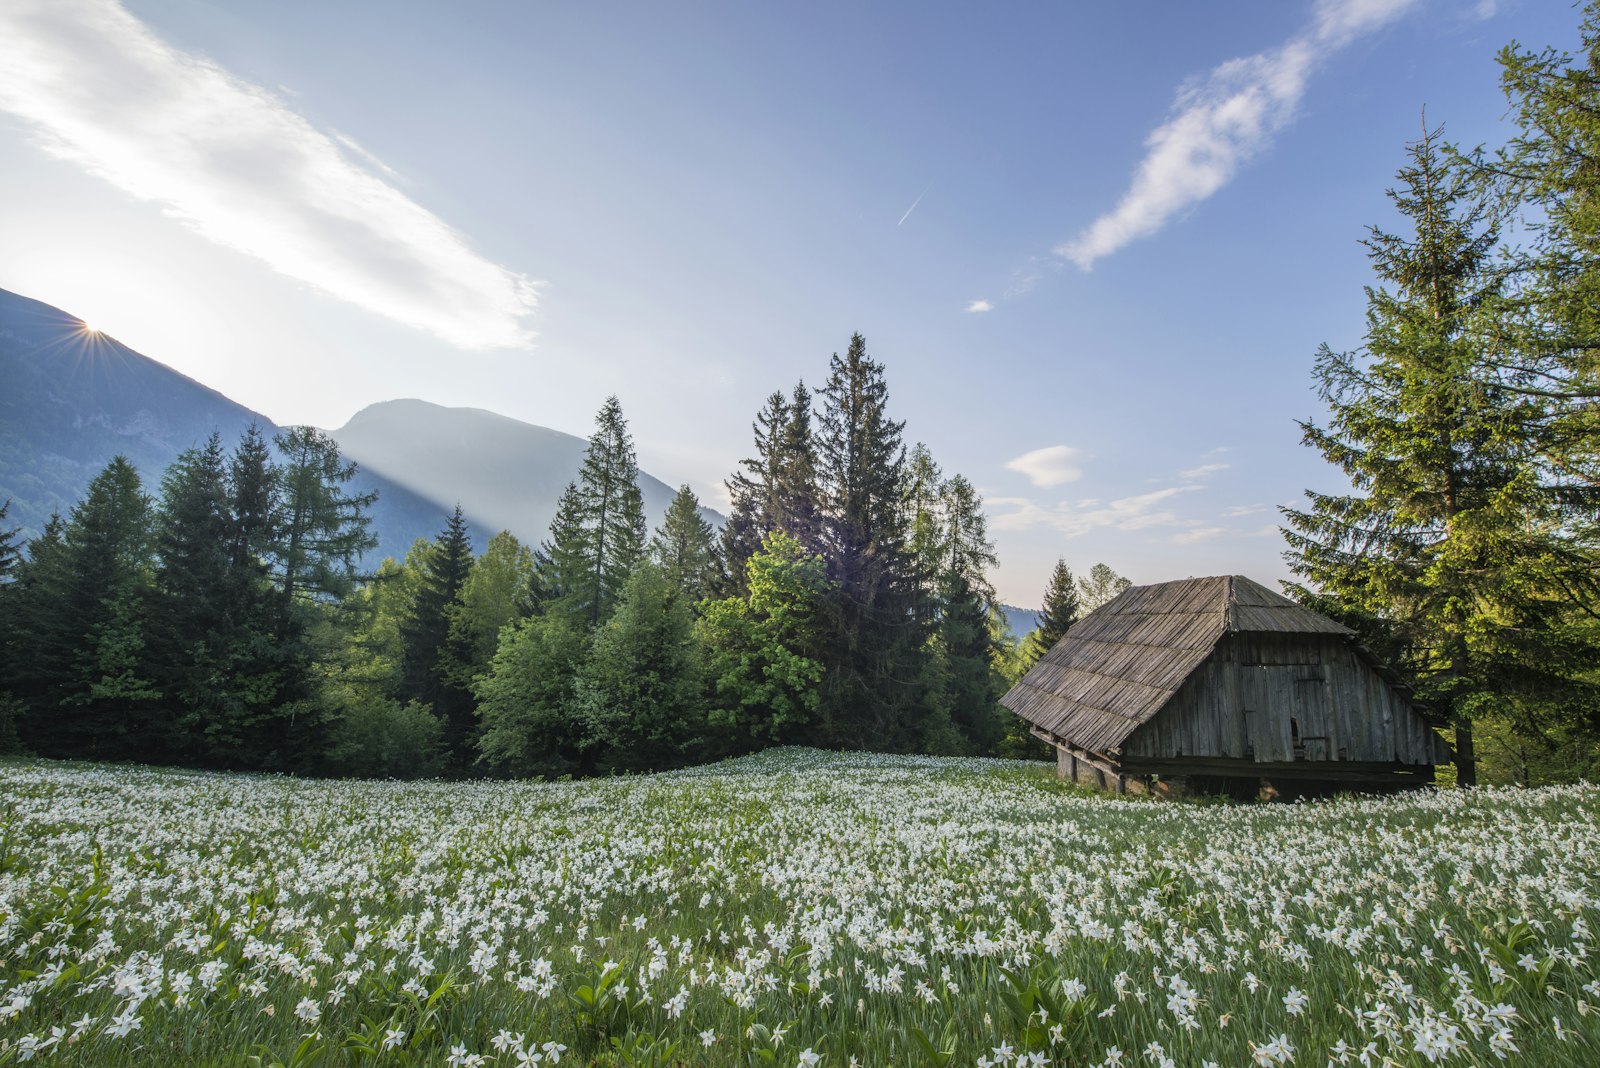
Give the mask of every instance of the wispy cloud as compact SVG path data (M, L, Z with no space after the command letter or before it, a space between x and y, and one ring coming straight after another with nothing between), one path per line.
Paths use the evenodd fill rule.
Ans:
M1032 451L1008 461L1003 465L1007 469L1024 474L1035 486L1050 487L1074 481L1082 477L1082 464L1085 454L1080 450L1064 445L1056 445Z
M1181 545L1198 543L1202 541L1211 540L1229 533L1229 529L1219 526L1196 526L1173 534L1169 539L1171 543Z
M1307 30L1279 47L1223 63L1201 79L1178 90L1171 117L1148 136L1146 156L1136 170L1129 188L1115 207L1054 251L1087 271L1097 260L1161 229L1174 215L1212 195L1235 175L1238 169L1270 144L1273 136L1293 119L1310 77L1321 63L1356 38L1387 25L1417 5L1421 0L1320 0Z
M1065 537L1077 537L1098 529L1109 528L1124 531L1133 531L1166 526L1187 526L1194 523L1164 506L1172 497L1201 488L1197 486L1175 486L1113 500L1102 504L1098 501L1062 502L1053 506L1042 505L1027 498L1007 497L988 497L987 502L991 509L1006 509L991 516L991 527L998 531L1019 531L1041 526L1052 528Z
M520 346L531 340L524 319L536 309L536 283L475 253L460 233L394 187L391 172L347 136L318 129L271 91L238 78L206 58L167 45L115 0L8 0L0 5L0 108L31 122L44 149L104 179L135 198L153 203L194 231L216 243L258 258L279 272L344 301L467 348Z
M1181 471L1176 482L1168 475L1162 488L1105 501L1092 497L1046 505L1031 498L985 495L991 514L991 528L1000 531L1022 531L1038 527L1050 528L1069 539L1102 529L1130 532L1166 527L1174 531L1166 540L1175 544L1188 544L1235 533L1229 528L1218 524L1216 516L1200 518L1177 507L1180 500L1191 494L1208 490L1207 478L1230 465L1213 463ZM1007 463L1008 469L1028 471L1034 469L1047 473L1054 470L1047 454L1066 446L1032 452ZM1224 515L1245 515L1262 510L1259 505L1243 510L1230 510ZM1074 457L1064 462L1073 465L1074 478L1081 474ZM1033 479L1037 485L1052 484Z
M965 310L969 313L984 313L992 310L994 306L990 301L983 299L978 299L970 302Z

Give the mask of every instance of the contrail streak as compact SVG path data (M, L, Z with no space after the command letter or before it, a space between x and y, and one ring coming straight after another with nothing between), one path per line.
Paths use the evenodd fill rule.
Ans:
M901 218L896 226L902 225L909 217L926 194L927 190L926 187L916 199Z

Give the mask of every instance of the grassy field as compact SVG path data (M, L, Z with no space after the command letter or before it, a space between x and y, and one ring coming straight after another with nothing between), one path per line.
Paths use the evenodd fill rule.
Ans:
M1084 795L1057 785L1033 765L787 751L678 774L574 783L419 784L328 782L27 763L0 764L0 1064L570 1064L1307 1066L1311 1065L1600 1065L1600 984L1591 943L1600 889L1600 788L1442 792L1395 800L1242 807L1127 801Z

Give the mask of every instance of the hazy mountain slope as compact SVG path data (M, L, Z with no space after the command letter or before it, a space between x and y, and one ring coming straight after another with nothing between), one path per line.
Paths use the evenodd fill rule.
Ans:
M1014 638L1019 641L1032 631L1037 628L1039 620L1039 611L1026 609L1006 604L1001 604L1000 609Z
M122 453L138 468L148 493L157 493L162 472L184 449L203 443L215 430L230 448L254 421L270 436L278 428L266 417L104 335L88 331L82 321L47 304L0 289L0 501L13 500L6 524L22 526L25 537L37 534L54 510L66 516L91 480L115 454ZM377 490L380 498L372 513L380 544L372 560L387 554L403 554L416 536L431 536L444 524L445 508L371 472L362 471L354 483L360 492Z
M7 525L21 525L27 537L38 533L53 510L67 515L90 481L116 453L124 454L139 469L148 493L156 494L163 469L186 448L203 443L215 430L230 448L253 422L270 436L278 429L270 420L208 387L85 326L81 320L41 302L0 289L0 502L13 499ZM469 520L474 547L480 552L493 532L508 528L529 544L544 540L560 492L577 475L585 440L477 409L452 409L416 400L397 400L369 406L332 434L361 470L352 488L380 493L371 518L380 543L367 562L404 554L417 537L433 538L458 500ZM640 481L650 527L658 526L674 491L642 471Z
M360 411L343 427L329 432L339 442L342 453L365 468L448 508L460 501L465 514L479 528L496 531L507 528L526 542L539 542L546 537L557 501L567 484L577 477L587 441L573 435L472 408L448 408L413 398L376 403ZM641 470L639 478L648 524L652 530L660 523L676 490ZM712 521L721 521L716 513L704 512Z
M0 289L0 457L0 499L13 499L11 519L32 531L39 529L52 511L68 512L87 483L119 451L136 464L151 489L166 464L182 450L203 440L215 428L231 441L254 421L267 421L213 390L148 359L105 336L88 330L80 320L48 305Z

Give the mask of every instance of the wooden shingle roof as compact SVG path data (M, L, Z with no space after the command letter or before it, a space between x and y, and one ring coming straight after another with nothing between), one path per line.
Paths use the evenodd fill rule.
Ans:
M1227 633L1263 633L1353 635L1347 628L1242 576L1215 576L1131 588L1078 622L1001 700L1005 706L1039 728L1083 748L1104 753L1117 747L1138 727L1155 716Z

